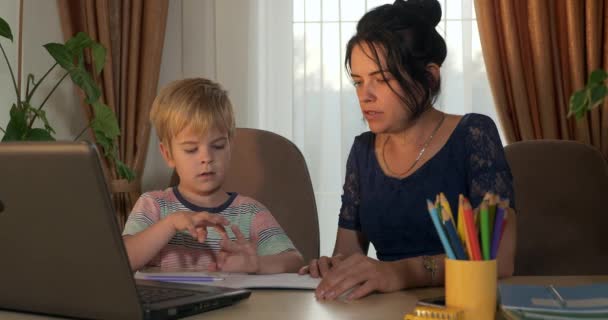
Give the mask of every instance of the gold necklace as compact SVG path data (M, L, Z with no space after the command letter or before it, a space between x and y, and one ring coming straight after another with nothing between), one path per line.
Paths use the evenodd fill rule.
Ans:
M423 146L412 165L408 169L402 173L397 173L391 170L386 159L385 154L385 148L387 143L390 138L390 135L386 138L383 144L382 149L382 158L385 166L387 170L390 174L394 176L399 177L403 176L410 172L416 165L419 161L436 133L443 123L446 117L446 113L443 113L442 117L439 122L430 135L426 140Z

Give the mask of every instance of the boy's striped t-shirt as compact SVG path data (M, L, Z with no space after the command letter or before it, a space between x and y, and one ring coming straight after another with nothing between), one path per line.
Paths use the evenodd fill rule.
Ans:
M179 192L176 186L162 191L155 191L142 194L136 203L127 220L123 235L134 235L138 233L171 214L178 211L195 212L205 212L222 215L233 224L237 225L248 240L257 234L257 252L259 256L276 254L287 251L296 250L293 244L268 209L254 199L234 193L229 193L229 199L219 207L213 208L200 207L186 200ZM148 263L146 267L159 267L164 270L206 270L209 264L215 261L215 256L220 250L221 235L213 228L207 227L208 234L204 243L200 243L196 240L186 231L178 232L160 252L157 256ZM227 231L230 240L237 239L228 226Z

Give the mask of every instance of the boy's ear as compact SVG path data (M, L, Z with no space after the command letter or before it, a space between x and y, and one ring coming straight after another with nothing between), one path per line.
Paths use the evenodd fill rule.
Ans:
M161 153L165 161L170 168L175 168L175 163L172 156L171 152L170 147L166 146L161 142L159 145Z

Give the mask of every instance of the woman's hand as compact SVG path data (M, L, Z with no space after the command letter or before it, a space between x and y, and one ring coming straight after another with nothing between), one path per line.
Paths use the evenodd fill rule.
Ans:
M221 249L216 258L216 264L210 265L209 270L212 271L239 272L256 273L260 270L259 258L257 254L257 239L252 238L251 241L247 240L240 230L237 225L231 225L231 228L236 237L235 242L226 237L220 241Z
M325 273L321 282L317 288L315 294L318 299L332 300L340 296L349 290L354 289L346 298L350 300L363 297L375 291L384 292L391 292L399 290L404 287L402 283L404 277L399 273L396 265L391 262L382 262L368 257L362 254L354 254L343 260L341 260Z
M338 265L344 258L342 254L338 254L333 257L322 256L318 259L314 259L310 261L309 265L304 266L297 272L301 275L309 273L312 278L316 278L323 277L334 267Z

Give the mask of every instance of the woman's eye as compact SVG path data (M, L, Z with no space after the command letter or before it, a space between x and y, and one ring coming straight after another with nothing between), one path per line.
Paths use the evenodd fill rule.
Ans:
M219 150L224 149L225 147L225 145L214 145L213 148Z

